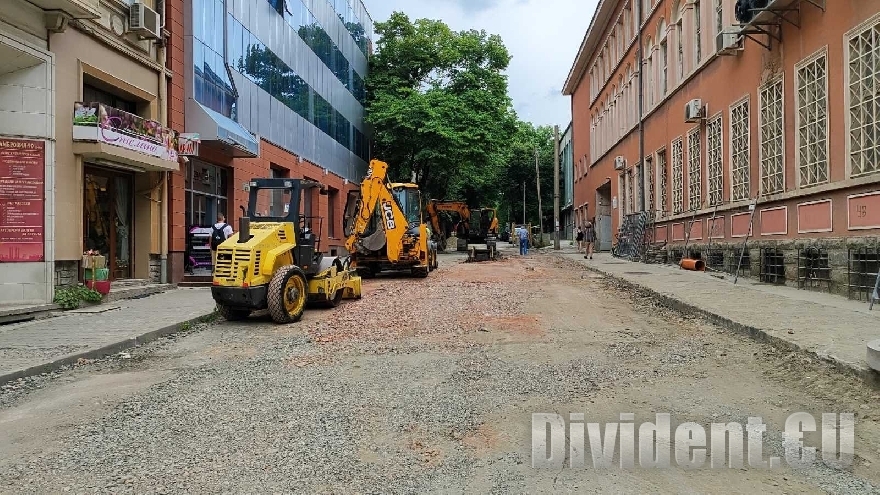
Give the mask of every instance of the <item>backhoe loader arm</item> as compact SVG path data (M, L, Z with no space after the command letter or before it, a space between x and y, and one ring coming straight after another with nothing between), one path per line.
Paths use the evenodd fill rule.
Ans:
M378 208L381 213L382 227L386 235L386 248L389 261L395 262L400 258L400 254L403 248L403 238L408 229L408 223L406 217L394 198L387 183L387 163L372 159L367 175L361 185L361 196L358 207L354 214L354 224L346 243L346 249L351 253L358 251L358 245L369 225Z

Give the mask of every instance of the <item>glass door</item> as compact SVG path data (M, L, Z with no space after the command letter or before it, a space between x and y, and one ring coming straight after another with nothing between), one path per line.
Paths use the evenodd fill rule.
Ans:
M133 198L132 194L133 184L131 175L124 174L89 167L85 168L84 187L83 219L84 249L98 251L107 261L110 280L127 279L133 276Z

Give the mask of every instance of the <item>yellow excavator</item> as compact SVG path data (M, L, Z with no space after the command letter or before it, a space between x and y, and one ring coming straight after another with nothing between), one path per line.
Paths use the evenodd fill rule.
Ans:
M300 320L307 305L336 307L343 299L359 299L361 295L361 279L351 267L349 258L329 257L319 251L321 218L301 216L300 209L303 193L318 188L320 194L328 194L325 186L315 181L281 178L277 179L252 179L249 183L249 205L239 222L239 230L218 246L211 293L221 316L228 320L240 320L248 317L252 312L267 309L275 323L292 323Z
M449 201L431 200L427 203L426 208L433 230L433 238L437 244L440 251L446 251L446 241L454 230L457 237L463 239L468 239L470 229L469 224L471 214L467 204L461 201ZM447 212L457 214L458 220L452 225L441 216L440 212Z
M345 221L346 248L350 254L352 267L365 276L373 276L383 271L409 269L414 276L425 277L438 266L436 243L430 238L431 232L423 220L420 191L417 184L409 183L389 183L387 175L388 163L373 159L359 190L350 191L346 204Z
M487 207L471 210L464 201L452 201L430 200L427 205L427 211L434 230L434 239L438 244L438 248L442 251L446 249L446 241L453 229L460 240L464 239L469 243L479 244L495 241L498 234L498 222L496 209ZM443 211L457 214L459 221L452 229L448 228L448 222L444 223L440 214Z

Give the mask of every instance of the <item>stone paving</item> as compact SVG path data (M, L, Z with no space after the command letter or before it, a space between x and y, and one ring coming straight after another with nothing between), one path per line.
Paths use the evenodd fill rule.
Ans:
M211 297L210 288L176 289L139 299L132 299L103 304L66 312L57 317L0 327L0 383L15 378L26 370L37 373L51 369L51 363L73 359L79 356L115 346L124 347L126 343L133 344L135 339L164 331L177 325L209 315L213 312L215 305ZM41 367L49 368L44 370L32 370Z
M759 338L764 338L814 354L864 378L876 383L880 375L867 366L867 343L880 338L880 304L870 311L867 303L854 301L838 296L782 286L767 285L741 277L736 285L728 274L722 280L709 273L682 270L675 266L638 263L615 258L608 253L595 254L593 260L587 260L573 248L563 245L563 249L555 253L611 277L641 288L675 303L678 309L699 313L726 326L734 326Z

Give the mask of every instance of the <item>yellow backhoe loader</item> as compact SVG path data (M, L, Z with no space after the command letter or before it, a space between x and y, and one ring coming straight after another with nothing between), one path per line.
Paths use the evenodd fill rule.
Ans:
M361 295L361 279L351 267L349 258L326 257L319 251L321 218L300 216L300 208L303 192L318 188L321 194L326 194L326 188L318 182L298 179L252 179L249 183L249 201L247 210L240 220L238 232L218 246L211 293L219 313L228 320L239 320L247 317L254 311L268 309L273 320L278 323L299 322L307 305L336 306L344 299L359 299Z
M351 191L346 204L344 233L347 237L346 246L352 261L351 266L367 277L383 271L410 269L413 275L425 277L438 266L436 243L430 237L430 230L424 222L418 185L410 183L389 183L387 176L388 163L373 159L367 174L359 190Z

